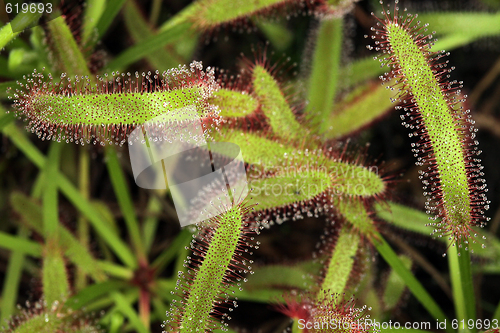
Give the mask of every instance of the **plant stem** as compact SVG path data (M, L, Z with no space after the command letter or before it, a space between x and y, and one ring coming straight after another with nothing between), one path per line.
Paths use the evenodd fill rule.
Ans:
M80 149L79 170L79 186L81 195L88 201L90 196L89 171L90 163L89 152L85 149ZM88 250L89 248L89 226L88 222L81 213L78 220L78 235L80 243ZM86 285L86 275L84 271L80 268L78 268L76 277L75 286L76 290L82 290Z
M303 330L299 328L299 326L298 319L294 319L292 325L292 333L303 333Z
M144 288L140 288L139 305L139 312L141 320L145 327L149 329L150 327L150 301L151 299L150 294L148 290Z
M459 323L458 331L465 333L474 333L476 328L469 329L466 323L470 319L476 320L474 291L473 287L470 263L470 256L469 251L466 251L464 247L450 246L448 258L452 286L453 292L456 315ZM465 326L460 322L464 319Z

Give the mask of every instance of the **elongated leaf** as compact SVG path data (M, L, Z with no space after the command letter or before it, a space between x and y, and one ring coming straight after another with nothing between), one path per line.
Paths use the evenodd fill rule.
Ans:
M377 239L372 242L377 250L384 259L398 275L402 278L406 285L412 293L432 316L440 321L446 320L448 321L444 313L439 306L410 271L407 269L389 245L380 234L375 235ZM448 324L446 331L452 333L453 329Z
M170 27L149 38L131 47L119 55L107 65L107 69L111 71L114 70L120 70L137 61L154 51L161 48L182 38L188 31L191 26L191 23L182 21L178 24L169 26Z
M116 307L129 321L133 328L134 327L137 332L142 333L149 333L149 330L144 326L135 310L131 305L124 297L121 293L114 291L116 292L112 292L112 296L115 302Z
M66 268L62 252L57 243L53 240L49 240L44 249L43 272L43 276L42 280L43 284L43 291L45 299L50 307L57 301L60 302L64 301L69 295L70 289Z
M303 136L304 129L302 129L286 100L284 95L275 79L265 68L260 65L256 65L253 69L253 73L252 78L254 91L261 105L261 110L269 120L270 125L274 133L280 137L286 139L297 139Z
M68 256L71 261L97 281L102 281L106 279L106 277L103 272L97 264L95 260L85 247L76 239L70 231L63 226L59 226L59 245L65 250L64 254ZM35 201L24 195L19 192L14 192L10 198L11 204L17 213L21 215L28 226L38 233L43 234L42 209Z
M125 0L110 0L107 1L105 10L102 13L96 26L95 25L97 32L97 36L96 40L100 40L100 38L104 35L125 2Z
M429 235L432 230L427 224L429 223L429 218L427 214L418 210L392 202L389 202L385 204L376 204L375 208L377 216L401 228L424 235ZM482 229L473 227L475 241L469 241L469 246L475 256L476 255L496 261L500 260L500 242L497 237ZM436 238L442 242L446 242L446 238L442 237ZM483 248L483 242L485 245Z
M62 193L66 195L76 208L86 216L103 239L108 243L110 247L114 249L117 256L122 259L125 263L131 267L135 267L137 263L134 257L124 242L106 224L88 201L84 199L71 182L63 175L58 173L55 179ZM2 133L11 139L14 144L40 169L45 163L45 158L41 152L26 138L25 134L12 124L3 128ZM0 107L0 117L3 117L4 111Z
M129 32L135 43L139 43L155 35L144 18L141 14L140 10L135 1L126 1L124 8L124 15L125 23ZM177 67L179 63L184 63L174 52L168 51L164 48L160 48L150 53L146 57L148 61L153 67L162 71L171 68Z
M146 260L146 256L138 221L134 209L134 205L130 195L130 191L128 187L116 153L115 147L111 146L106 146L106 151L108 173L109 173L116 197L117 197L120 208L123 213L127 228L133 244L136 253L139 260L145 262Z
M85 60L70 30L65 21L63 16L59 16L59 17L48 22L48 27L51 37L51 44L55 53L57 60L61 64L63 71L67 72L68 75L72 76L76 75L81 76L87 76L92 79Z
M34 13L27 12L25 13L20 13L9 23L0 28L0 50L3 50L6 45L20 33L25 29L31 26L37 22L41 15L38 11Z
M37 257L40 257L42 253L42 246L35 242L21 238L2 232L0 232L0 247L7 249L16 251Z
M395 104L390 101L394 96L394 92L380 85L370 85L355 91L348 99L343 101L337 105L335 111L330 114L323 123L325 127L325 137L332 139L339 138L356 132L368 126L393 108Z
M312 69L308 84L308 104L306 108L306 117L310 121L313 128L319 128L322 133L328 130L328 124L324 121L332 111L339 79L340 58L341 54L342 46L343 23L341 18L321 21L316 41Z
M6 271L5 279L2 290L2 296L0 304L0 308L1 314L0 319L3 323L10 317L14 310L17 302L17 298L23 267L25 260L25 254L23 251L16 250L12 251ZM29 234L28 229L23 226L19 227L17 237L20 239L25 239ZM38 254L41 255L41 246L39 246ZM0 241L1 245L5 243Z

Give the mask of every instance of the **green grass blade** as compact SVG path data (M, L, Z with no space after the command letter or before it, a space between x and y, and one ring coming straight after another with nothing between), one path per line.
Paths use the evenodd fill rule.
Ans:
M182 38L191 26L190 22L180 21L179 24L173 25L153 36L141 42L136 44L120 54L105 67L110 71L117 70L121 70L131 64L143 58L152 52L161 48Z
M495 13L477 12L436 12L432 13L424 13L418 16L422 22L428 23L431 28L437 32L438 36L444 36L439 38L433 47L433 50L440 50L444 49L448 50L465 45L480 38L498 35L500 34L500 12ZM450 36L458 37L454 43L444 42Z
M363 87L347 97L347 98L338 104L334 112L329 114L322 122L324 126L325 133L325 137L329 139L336 139L357 132L368 126L382 116L392 109L394 106L390 99L394 97L394 92L380 85L369 85Z
M121 293L117 292L112 293L113 300L114 298L116 308L128 319L132 327L134 327L138 333L149 333L149 331L143 324L137 313L131 305L127 300Z
M129 235L131 238L134 249L139 261L145 263L147 259L138 222L136 216L133 202L130 196L130 191L127 185L124 174L119 162L116 151L116 147L107 145L105 148L105 152L109 176L111 180L118 203L123 214Z
M149 198L149 200L147 208L147 212L148 216L144 219L143 224L142 231L144 248L148 254L150 250L155 238L159 221L158 216L161 211L161 201L154 195Z
M306 108L306 118L310 121L313 128L319 128L321 132L325 132L328 128L325 120L332 111L337 88L338 84L341 52L343 39L343 23L342 18L338 19L326 20L321 21L316 42L312 66L312 72L309 79L308 94L308 104Z
M135 1L127 1L124 7L124 20L128 30L135 43L139 43L152 37L155 35L142 15L140 10ZM176 56L173 51L168 51L164 48L161 48L149 53L146 57L149 63L155 68L161 71L172 68L177 67L179 63L184 63L186 59L179 59L179 56Z
M1 311L0 321L5 322L13 313L17 302L17 298L24 262L25 254L23 251L13 250L11 254L5 274L5 278L2 291L2 296L0 304L0 313ZM29 233L26 227L19 226L17 238L25 240ZM41 246L38 246L39 255L41 255Z
M115 281L107 281L90 285L86 287L68 299L65 305L74 310L80 309L84 307L88 304L97 299L119 289L125 288L129 285L126 282L113 280Z
M403 280L412 293L420 302L433 318L437 319L440 321L447 319L444 313L439 306L410 271L404 265L396 254L382 236L382 235L376 232L373 244L384 259L391 267ZM449 324L447 327L447 331L451 333L454 331Z
M106 4L106 0L88 0L85 7L83 21L82 44L86 45L89 40L92 36L101 17L105 9Z
M189 244L192 238L192 234L188 228L183 228L180 232L172 242L167 249L162 252L155 260L151 265L151 267L158 271L162 271L174 258L179 257L179 253L185 246L189 246Z
M396 308L406 287L405 283L397 273L391 270L387 282L386 286L384 290L383 299L383 304L385 305L385 309L392 310ZM398 255L401 261L408 270L410 270L412 265L412 259L404 255Z
M311 264L309 261L304 263L292 266L286 265L270 265L258 267L253 267L254 274L249 277L248 281L245 285L245 290L250 293L256 291L266 289L280 289L282 290L296 288L306 290L316 284L317 281L312 276L317 276L320 272L320 265L316 264Z
M80 243L67 228L63 226L59 226L58 234L60 247L65 249L65 255L78 267L97 281L102 281L106 279L106 277L98 265L96 261L85 246ZM37 233L44 234L44 229L42 215L42 208L33 200L19 192L13 192L10 197L10 202L15 211L20 214L26 224Z
M492 317L492 319L496 319L500 318L500 301Z
M37 22L41 15L41 13L36 12L31 14L29 11L25 13L19 13L12 21L12 22L5 25L0 29L0 50L3 50L6 45L15 38L25 29L30 26L31 26ZM12 26L13 24L16 28L16 32L13 31Z
M381 218L401 228L424 235L429 235L432 230L427 224L429 223L429 219L428 215L421 211L392 202L387 202L389 203L375 205L376 215ZM481 240L475 242L469 241L468 245L470 250L473 250L474 255L489 259L494 262L500 260L500 242L496 236L489 233L481 228L473 227L473 230L477 235L476 239ZM446 237L438 237L437 240L444 242L446 242ZM483 242L486 246L483 248Z
M42 247L39 243L11 235L0 231L0 247L3 248L14 251L18 251L28 255L31 255L37 257L41 257L42 253Z
M63 145L57 142L52 142L50 146L48 155L45 160L45 164L43 170L45 177L44 187L42 200L43 206L43 230L46 239L54 239L57 243L58 237L59 222L58 209L58 196L57 185L54 181L59 169L60 156Z
M91 203L84 199L75 187L64 175L58 173L55 179L61 191L78 210L83 213L98 233L115 252L120 259L131 268L135 268L137 264L135 257L127 246L111 228L103 221L101 217L94 208ZM45 158L41 152L29 141L24 133L11 123L3 129L2 133L10 139L37 167L41 168L45 163ZM0 107L0 116L2 116L3 111Z
M49 238L44 248L44 253L42 275L43 291L44 297L50 308L56 301L63 302L69 296L70 288L62 249L58 245L55 239L51 239Z
M125 2L125 0L109 0L104 11L100 17L98 22L95 27L97 30L97 36L96 41L100 40L103 35L104 35L115 18L121 9Z

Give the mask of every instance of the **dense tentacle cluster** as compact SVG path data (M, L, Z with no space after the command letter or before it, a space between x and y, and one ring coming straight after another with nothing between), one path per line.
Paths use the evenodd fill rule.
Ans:
M103 77L97 77L97 83L93 83L89 77L72 77L62 74L60 80L54 80L50 74L34 73L12 94L16 115L29 120L28 128L43 140L54 140L79 143L124 144L128 134L137 126L161 116L164 123L183 121L183 110L194 106L200 117L213 126L217 126L219 109L207 101L219 87L214 78L214 70L209 67L204 71L200 62L193 62L189 67L185 66L168 70L160 74L159 71L139 74L113 72L110 78L106 73Z
M43 299L34 303L26 302L26 308L19 307L19 313L11 318L7 327L2 327L2 332L11 333L38 332L71 333L78 333L82 332L95 333L101 333L104 331L96 325L96 319L89 315L85 315L80 311L73 311L66 308L63 303L58 302L49 307Z
M426 35L427 25L421 26L416 20L416 15L400 15L396 2L395 12L392 17L389 10L382 10L383 19L379 19L377 28L372 28L376 45L367 47L387 54L386 63L392 70L383 77L384 81L395 79L397 89L401 91L396 98L401 104L403 125L411 130L410 137L419 137L418 141L412 144L417 161L417 165L426 167L421 172L424 188L424 193L428 199L426 206L428 213L433 213L440 222L432 223L438 236L447 235L461 246L468 243L471 232L471 226L483 226L488 219L483 215L489 204L485 194L487 190L480 162L476 130L469 110L463 110L461 103L463 100L460 94L461 82L449 81L449 73L454 67L447 68L448 61L443 61L444 52L435 53L430 51L433 35Z
M275 308L282 313L294 319L293 325L297 325L301 332L308 333L338 332L347 333L359 333L378 332L369 319L370 317L367 313L367 306L357 308L354 297L344 301L343 297L337 294L332 298L323 298L319 301L309 295L296 296L292 294L288 294L284 296L286 304L282 305L277 305Z
M248 213L253 210L254 205L250 205L247 200L233 207L226 212L208 221L198 225L199 232L191 244L192 254L184 264L188 269L186 274L180 273L178 282L177 293L181 300L175 303L168 314L169 318L165 323L168 328L168 332L200 332L215 328L222 318L222 324L231 318L225 310L231 311L236 305L236 301L230 301L230 294L234 292L233 283L239 286L241 281L246 281L245 275L252 272L248 255L252 254L252 249L257 249L260 242L254 241L254 235L258 234L261 227L247 218Z

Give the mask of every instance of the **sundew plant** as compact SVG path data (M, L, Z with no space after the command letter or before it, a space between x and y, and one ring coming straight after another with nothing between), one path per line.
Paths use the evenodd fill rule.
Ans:
M445 1L263 0L208 0L186 1L90 0L42 2L3 1L0 10L0 151L0 286L1 332L142 332L295 332L386 332L403 329L409 332L500 332L500 273L498 144L500 132L500 2L496 0ZM187 197L181 197L183 186L208 176L215 177ZM179 145L194 144L196 155L179 154ZM145 147L147 166L137 159L137 147Z

